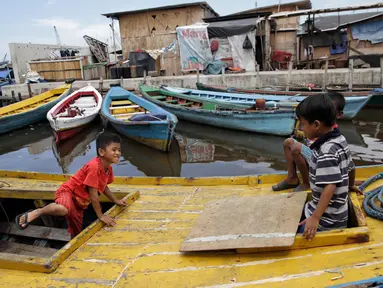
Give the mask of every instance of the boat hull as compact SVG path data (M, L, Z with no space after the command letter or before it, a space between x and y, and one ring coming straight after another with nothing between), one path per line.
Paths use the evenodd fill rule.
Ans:
M55 140L56 144L60 144L59 143L71 138L82 131L86 128L87 128L87 125L84 125L70 129L58 131L54 130Z
M60 101L65 98L69 95L71 89L69 87L67 90L54 100L47 103L36 108L28 111L4 117L0 117L0 134L6 133L16 129L19 129L24 127L46 119L46 115L49 110ZM20 103L21 106L23 104L19 102L15 104ZM39 96L34 96L37 97Z
M158 106L119 87L114 87L109 90L108 95L106 95L102 104L101 115L111 126L124 136L150 147L165 152L169 150L171 142L174 137L175 128L178 121L176 117L172 114L163 109ZM111 114L109 110L112 101L118 101L121 100L128 100L145 109L151 113L167 114L167 119L160 121L123 121L118 119Z
M236 104L244 104L253 105L256 99L263 98L267 101L295 101L299 102L305 99L309 94L306 96L300 96L303 94L299 92L278 91L256 90L259 93L251 94L246 94L227 89L226 92L223 88L220 92L217 87L211 86L207 86L199 84L198 88L202 90L184 89L178 89L180 92L187 93L192 96L207 99L213 99L224 102L230 102ZM342 119L347 120L351 120L367 105L371 103L383 101L383 95L374 93L367 96L346 96L346 104L344 110L344 115ZM209 91L210 87L212 87L213 91ZM316 92L309 95L317 94Z

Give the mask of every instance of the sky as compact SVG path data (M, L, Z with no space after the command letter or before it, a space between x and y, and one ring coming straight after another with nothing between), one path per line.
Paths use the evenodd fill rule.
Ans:
M56 44L56 38L53 27L56 26L60 37L61 43L68 45L86 45L83 36L88 35L106 43L111 42L110 19L100 15L105 13L140 9L198 1L189 0L144 0L140 1L126 0L76 0L67 0L63 1L55 0L8 0L0 18L0 63L3 59L6 52L8 60L10 59L8 48L8 43ZM222 16L241 11L254 8L257 1L258 7L278 4L278 0L208 0L207 1L211 7ZM312 0L313 8L319 8L338 7L359 4L365 4L363 0ZM281 0L282 3L291 1Z

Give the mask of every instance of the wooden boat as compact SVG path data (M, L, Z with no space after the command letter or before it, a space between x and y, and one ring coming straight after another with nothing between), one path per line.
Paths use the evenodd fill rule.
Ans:
M197 87L199 90L165 87L163 88L174 92L187 94L203 98L215 99L221 101L227 101L232 103L253 105L256 98L263 98L267 101L302 101L307 96L318 93L312 92L277 91L270 90L254 90L254 94L250 92L245 94L242 90L235 90L223 88L220 90L218 87L197 83ZM377 102L380 98L383 103L383 96L381 93L351 92L343 92L343 94L346 98L346 105L344 109L344 115L343 119L348 120L355 118L358 113L369 103Z
M88 85L74 92L50 109L46 116L51 126L55 133L56 143L58 143L67 139L78 133L85 128L97 117L101 108L102 100L101 94L92 86Z
M365 216L365 226L351 227L346 229L326 232L319 232L312 242L304 240L301 235L296 235L294 244L287 250L238 254L234 251L193 253L187 254L179 252L180 247L208 202L218 199L272 194L271 186L286 176L282 174L230 177L189 178L127 177L116 177L110 189L120 197L139 190L140 198L118 214L116 226L106 229L96 225L85 231L51 257L28 257L23 255L0 253L0 276L3 287L29 287L34 286L45 287L52 286L56 287L81 284L81 286L154 287L162 286L171 287L326 287L355 282L361 283L364 279L377 278L381 274L383 251L383 222ZM62 182L68 179L68 175L34 173L11 171L0 171L0 180L9 183L12 187L3 186L0 190L0 198L16 198L53 200L55 191ZM357 167L357 179L362 180L383 171L383 166ZM362 215L361 207L363 199L351 193L353 208ZM383 185L383 179L366 188L367 192L378 185ZM48 248L28 245L31 250ZM102 195L101 201L107 201ZM350 285L342 287L359 287ZM55 270L54 274L46 274Z
M46 115L49 110L56 104L60 101L67 97L70 93L71 89L71 84L67 84L60 87L46 92L34 97L0 108L0 134L4 133L27 126L36 122L46 119Z
M152 103L120 87L112 87L106 95L102 105L101 114L115 129L125 136L143 144L162 151L168 151L173 138L176 125L178 121L176 116L172 114Z
M139 86L144 97L167 110L182 119L193 122L231 129L238 130L283 136L289 135L294 131L296 118L294 109L284 109L266 110L262 111L258 110L248 110L235 108L229 103L222 103L215 101L210 101L196 97L190 97L184 94L176 93L143 85Z

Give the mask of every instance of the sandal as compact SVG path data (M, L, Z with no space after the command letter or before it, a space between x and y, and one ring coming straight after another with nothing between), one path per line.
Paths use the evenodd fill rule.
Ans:
M289 189L298 187L300 185L299 181L297 184L289 184L287 181L283 180L283 181L276 184L277 185L272 186L272 190L275 191L280 191Z
M34 210L30 210L26 212L21 214L17 215L15 219L16 225L20 230L24 230L25 229L29 226L28 217L28 213L32 212ZM23 215L25 218L25 220L24 225L26 226L24 226L20 225L20 219Z

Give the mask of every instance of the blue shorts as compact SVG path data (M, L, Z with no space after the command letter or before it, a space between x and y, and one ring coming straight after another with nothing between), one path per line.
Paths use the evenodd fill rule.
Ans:
M300 152L302 156L303 156L307 163L309 163L310 159L311 159L312 155L313 154L311 149L307 146L303 144L301 146L301 150ZM299 143L301 142L299 142L294 139L295 142Z

